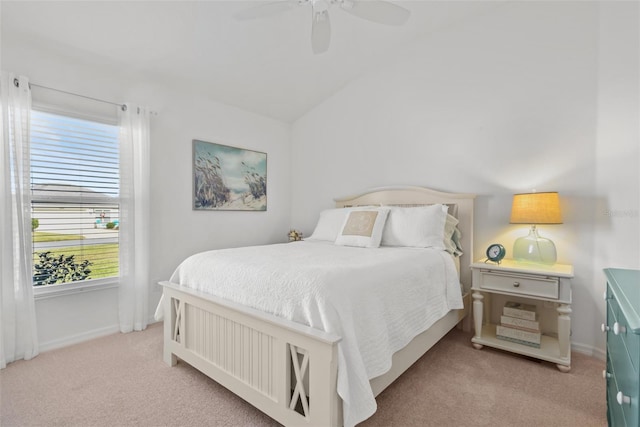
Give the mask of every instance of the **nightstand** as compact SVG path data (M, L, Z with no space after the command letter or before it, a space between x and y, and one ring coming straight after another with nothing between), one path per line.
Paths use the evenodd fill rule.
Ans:
M482 260L472 264L473 315L475 334L471 341L476 349L488 346L555 363L560 371L568 372L571 367L570 333L571 313L571 279L574 275L572 265L559 264L547 265L527 263L508 259L504 259L501 264L487 263ZM539 348L497 338L496 330L501 321L504 307L507 301L535 306L536 318L541 334Z

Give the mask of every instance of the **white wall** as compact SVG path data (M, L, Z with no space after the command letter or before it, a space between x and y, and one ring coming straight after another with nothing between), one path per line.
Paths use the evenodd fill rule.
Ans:
M154 282L168 279L178 263L189 255L202 250L236 246L284 242L290 225L290 125L266 118L215 102L199 93L183 93L180 81L151 82L131 70L105 60L103 67L97 68L85 64L85 59L95 60L88 52L73 57L42 40L22 40L3 34L2 69L26 75L35 83L102 99L146 105L159 113L151 121L151 235L150 309L152 314L162 291ZM268 207L266 212L233 212L193 211L191 207L191 173L192 139L198 139L266 152L268 156ZM117 289L112 288L37 300L36 305L40 347L45 350L118 330Z
M444 191L477 192L475 258L482 257L488 244L499 240L509 249L524 228L508 224L512 193L531 189L559 191L563 201L564 225L541 227L541 233L555 240L561 261L575 264L573 331L573 346L584 351L604 349L603 338L596 331L604 315L602 267L611 266L640 268L638 116L638 5L631 2L582 3L578 2L519 2L509 4L431 35L400 51L393 62L358 79L295 123L292 130L288 125L223 105L198 93L181 93L180 81L151 82L133 70L100 57L104 67L97 69L84 64L93 57L91 51L72 54L43 40L18 40L2 34L2 69L28 75L33 82L105 99L146 104L160 114L152 119L151 280L166 279L184 257L204 249L283 241L290 224L309 235L321 209L332 206L332 199L377 186L405 184L430 186ZM263 151L269 154L269 207L267 212L195 212L191 210L191 140L195 138ZM117 290L109 289L37 300L40 344L49 348L117 330ZM160 293L151 283L150 308L154 307Z
M606 282L602 269L608 267L640 269L640 24L640 3L617 2L612 4L604 3L600 5L598 52L598 111L596 156L597 160L595 169L596 183L592 207L593 217L593 270L594 300L585 302L585 309L595 313L595 324L606 316L606 308L601 296ZM596 338L597 347L604 348L604 336L600 333Z
M640 19L640 3L613 3L600 6L599 66L597 148L594 230L594 252L597 265L637 269L640 264L640 123L640 31L638 23ZM598 283L604 283L604 276L600 270L593 279ZM604 306L598 301L599 309Z
M332 198L352 194L368 188L389 185L422 185L446 191L477 193L474 258L482 258L488 244L501 241L510 252L515 238L526 233L526 227L508 225L512 194L531 191L559 191L564 213L564 225L540 227L541 234L556 241L560 262L574 263L572 341L575 349L603 356L604 341L597 331L604 317L601 268L614 264L636 268L640 265L638 213L638 29L638 5L624 2L609 6L577 2L519 2L508 4L417 41L382 68L359 78L296 122L292 128L293 202L292 225L310 235L320 210L332 206ZM627 217L603 217L602 200L612 212L632 212Z

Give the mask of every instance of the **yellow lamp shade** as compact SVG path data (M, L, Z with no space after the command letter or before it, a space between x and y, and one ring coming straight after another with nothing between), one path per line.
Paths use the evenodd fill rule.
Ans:
M558 192L544 192L542 193L535 193L515 194L513 199L510 223L517 224L561 224L562 220Z

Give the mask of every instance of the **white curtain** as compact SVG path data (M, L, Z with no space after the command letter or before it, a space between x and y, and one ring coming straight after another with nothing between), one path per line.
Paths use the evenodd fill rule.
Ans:
M120 246L120 272L119 313L120 331L125 332L145 330L148 322L149 268L149 228L150 148L149 111L144 108L126 104L120 114L120 193L121 197L119 242Z
M32 246L30 176L30 134L31 95L28 78L10 73L2 72L0 76L0 90L2 141L2 149L0 153L0 215L2 223L0 230L1 279L0 306L0 368L5 368L6 364L19 359L29 360L38 354L38 346L34 298L32 284Z

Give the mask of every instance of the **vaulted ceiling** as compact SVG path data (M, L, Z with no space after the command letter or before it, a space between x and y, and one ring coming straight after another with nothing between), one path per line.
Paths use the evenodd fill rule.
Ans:
M83 61L99 65L105 62L135 70L151 79L178 79L184 84L194 85L218 101L287 122L294 121L355 78L393 59L398 50L447 26L458 25L480 13L488 13L503 2L478 0L466 1L398 1L392 2L411 11L409 21L401 27L388 26L357 18L334 5L329 8L332 32L330 50L317 56L312 53L310 39L312 14L309 5L297 6L288 11L260 19L241 21L234 18L234 14L261 3L253 1L176 1L2 1L1 12L3 44L20 38L52 52L63 52L68 56L82 57Z

